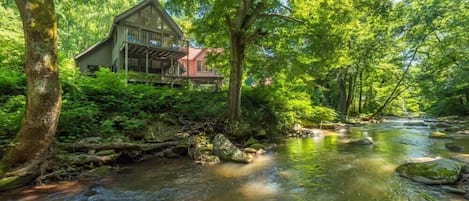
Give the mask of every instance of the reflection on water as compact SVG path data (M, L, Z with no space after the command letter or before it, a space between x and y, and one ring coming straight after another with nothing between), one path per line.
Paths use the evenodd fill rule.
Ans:
M121 172L116 176L112 176L96 183L73 195L67 194L56 194L48 196L40 196L45 200L144 200L231 201L296 200L316 200L359 201L366 200L387 201L412 200L420 195L429 195L438 200L461 200L461 199L439 191L433 187L418 184L396 176L394 170L396 166L406 160L416 157L436 157L441 155L445 156L449 154L444 148L444 144L452 140L437 140L428 138L431 130L425 127L409 127L403 126L403 122L395 121L378 125L374 125L352 129L348 135L329 135L325 137L301 139L288 139L281 143L274 152L258 157L254 163L248 165L229 163L206 167L195 164L189 160L156 160L134 165ZM372 146L353 146L343 143L351 139L358 139L365 136L372 137L376 144ZM467 139L461 142L469 142Z

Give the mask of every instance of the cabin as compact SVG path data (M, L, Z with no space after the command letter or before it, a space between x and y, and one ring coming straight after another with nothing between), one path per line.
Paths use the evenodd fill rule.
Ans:
M75 60L82 73L88 74L92 74L101 67L106 67L110 69L114 72L124 72L129 82L147 82L163 84L182 84L187 82L188 72L191 71L183 67L178 61L188 54L189 43L184 38L182 30L156 0L144 0L144 1L115 17L111 29L106 38L87 49L76 56Z
M196 85L202 86L205 85L211 85L215 86L215 90L219 90L223 80L223 76L218 74L213 66L209 66L206 60L208 54L219 54L223 52L222 50L218 49L194 48L190 47L187 55L179 59L180 64L185 68L183 69L188 69L188 73L184 75L188 77L190 81Z

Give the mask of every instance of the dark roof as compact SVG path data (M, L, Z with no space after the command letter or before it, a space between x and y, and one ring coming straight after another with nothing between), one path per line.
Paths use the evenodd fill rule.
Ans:
M134 13L139 11L141 9L145 8L147 5L152 4L161 12L163 19L167 22L169 22L169 26L174 30L175 30L179 37L181 38L183 37L183 33L181 29L168 13L164 10L157 0L144 0L144 1L125 11L114 18L113 23L109 32L106 38L98 42L80 53L76 56L75 55L75 59L78 59L83 56L91 52L98 47L102 45L112 37L112 34L116 27L116 24L120 21L128 17Z

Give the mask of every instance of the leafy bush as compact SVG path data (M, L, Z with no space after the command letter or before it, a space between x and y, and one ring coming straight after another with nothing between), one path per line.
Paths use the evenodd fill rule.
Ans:
M0 70L0 94L2 94L2 96L0 96L0 104L2 104L6 102L11 96L21 95L25 94L26 86L26 81L25 77L23 73L11 70Z
M9 98L6 102L0 109L0 136L4 136L11 137L18 131L22 117L23 117L26 99L24 95L19 95L17 96L13 96Z
M314 106L312 104L310 95L305 92L291 90L287 90L284 88L272 86L260 86L262 87L250 88L246 88L243 92L243 115L250 121L252 125L262 125L263 128L269 127L275 129L280 130L292 127L295 123L299 123L306 121L317 123L324 121L334 121L337 116L336 112L332 109L326 107Z

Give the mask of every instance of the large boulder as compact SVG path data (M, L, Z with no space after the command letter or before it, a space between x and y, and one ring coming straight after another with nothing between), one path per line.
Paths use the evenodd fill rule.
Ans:
M241 151L239 148L232 144L230 140L226 138L223 134L219 134L214 137L213 142L213 154L214 154L220 158L221 160L245 163L250 163L251 159L249 155Z
M212 154L213 150L213 144L210 143L208 138L204 135L198 135L190 137L189 154L196 162L205 165L211 165L219 163L220 161L218 157Z
M452 160L446 159L437 159L432 161L420 162L411 162L405 163L397 167L396 171L400 176L405 177L418 182L426 184L451 184L456 182L459 178L464 166L460 163Z
M364 138L356 140L352 140L348 142L348 144L359 145L370 145L374 144L373 139L370 137L364 137Z

